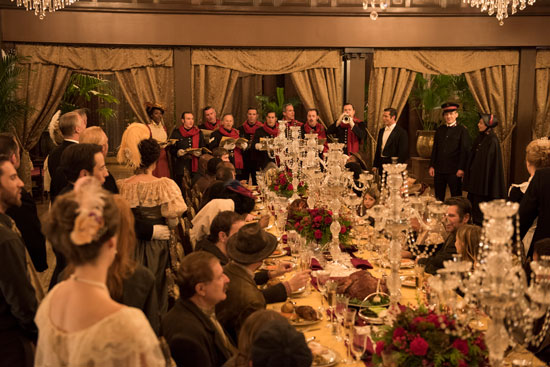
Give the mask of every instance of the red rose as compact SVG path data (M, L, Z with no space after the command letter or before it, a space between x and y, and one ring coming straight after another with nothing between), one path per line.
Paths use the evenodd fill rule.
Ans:
M346 226L341 226L340 234L345 234L347 230Z
M291 170L290 172L289 170L287 173L289 177L293 177L292 174Z
M315 238L318 240L320 240L323 236L323 235L322 231L318 229L318 231L317 229L314 233Z
M297 232L299 232L303 231L304 227L301 225L300 225L297 230L299 231Z
M465 361L461 359L458 364L458 367L467 367L468 365Z
M422 322L426 322L426 319L425 318L421 316L416 316L418 317L415 317L412 321L413 324L422 323Z
M314 222L318 223L322 221L322 217L318 215L319 216L315 216L313 220L314 220Z
M376 354L380 356L384 350L385 346L385 342L382 340L381 340L376 343L375 352Z
M300 181L298 185L299 187L303 187L304 186L304 182L302 181Z
M280 185L284 185L288 182L287 181L285 177L281 177L279 180L279 183Z
M485 351L486 350L486 346L484 342L484 341L480 335L474 342L474 344L478 346L481 350Z
M274 191L279 191L279 186L277 185L274 186Z
M285 176L286 175L282 172L279 174L279 178L284 178Z
M328 215L325 219L325 224L329 225L330 224L332 223L332 218L329 216Z
M287 186L287 190L293 191L292 190L294 189L292 184L290 184Z
M393 340L395 340L403 337L407 334L405 329L401 327L398 327L394 330L393 335Z
M294 225L295 228L298 229L300 225L300 223L298 220Z
M304 224L306 224L310 222L311 218L307 216L305 217L303 217L302 222L303 220Z
M313 209L309 210L309 212L312 217L316 217L318 215L319 211L318 209Z
M410 344L410 347L411 353L417 356L423 356L427 353L429 346L428 344L422 337L418 336L414 338Z
M326 211L328 212L328 214L332 216L333 214L334 213L330 210Z
M461 352L462 354L467 356L469 352L469 349L467 341L461 339L457 339L452 343L452 347L453 347Z

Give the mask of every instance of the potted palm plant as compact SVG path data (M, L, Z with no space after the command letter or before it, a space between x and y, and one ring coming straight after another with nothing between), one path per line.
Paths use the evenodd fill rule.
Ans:
M20 56L9 54L5 54L2 50L2 55L0 63L0 132L7 131L11 129L16 121L23 118L25 114L31 110L31 108L24 99L17 98L16 92L20 84L19 75L24 71L19 64L22 58Z
M259 105L258 112L261 120L265 120L265 116L268 111L274 111L276 114L278 119L282 119L283 106L288 103L292 104L295 109L300 103L296 98L290 98L285 100L284 92L284 88L278 87L276 89L276 100L272 100L269 96L261 95L255 96L256 100L257 100Z
M417 130L417 151L420 157L428 159L431 155L434 140L435 130L440 121L440 106L445 102L453 95L455 82L454 81L456 77L451 75L431 75L418 73L412 90L409 99L410 104L412 109L416 111L421 122L422 126L422 130Z

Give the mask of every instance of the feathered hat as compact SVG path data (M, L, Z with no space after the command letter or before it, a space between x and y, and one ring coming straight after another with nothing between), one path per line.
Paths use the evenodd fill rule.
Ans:
M151 133L149 129L145 124L139 123L131 123L126 129L123 134L117 156L117 161L120 163L135 169L139 168L141 165L141 156L139 152L138 146L141 141L151 137Z

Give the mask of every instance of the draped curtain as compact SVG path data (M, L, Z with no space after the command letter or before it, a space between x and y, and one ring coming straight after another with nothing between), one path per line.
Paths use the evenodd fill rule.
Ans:
M431 74L447 74L454 75L464 73L471 91L475 98L481 112L490 112L498 116L501 121L495 132L499 138L502 150L505 174L506 180L510 162L511 148L511 135L515 125L515 104L518 86L518 75L519 55L518 51L413 51L407 50L397 51L381 50L374 53L373 72L370 83L369 96L369 134L373 135L373 140L377 140L377 130L382 126L381 117L383 109L387 107L394 107L400 112L405 103L413 83L416 72ZM395 97L390 94L395 93Z
M124 93L135 113L140 119L144 119L144 111L143 103L151 98L156 102L166 105L165 119L168 126L173 125L173 50L163 49L113 48L103 47L83 47L16 44L16 54L26 57L23 63L28 70L26 77L22 80L20 93L36 111L26 117L25 121L18 124L17 131L25 149L31 149L38 141L42 132L54 114L67 86L71 73L75 71L102 72L102 71L115 72L125 92Z
M376 141L378 137L378 131L383 125L382 117L384 109L390 107L395 108L399 117L407 101L415 80L416 72L402 68L386 67L375 67L369 82L367 131L369 139L367 141L367 151L370 156L368 159L373 160L376 147Z
M247 112L249 107L253 107L257 105L256 97L254 96L262 94L263 88L263 75L256 75L241 73L238 79L234 90L232 103L233 107L232 111L235 115L235 122L237 126L242 122L244 122L247 118Z
M192 53L193 77L193 111L196 116L201 116L201 109L210 104L219 112L224 113L231 112L235 113L239 108L237 104L241 102L240 98L234 98L235 88L239 78L249 74L262 75L290 74L304 105L308 108L317 107L321 113L321 118L325 121L335 121L341 108L342 90L340 53L336 50L320 50L242 49L194 49ZM316 97L310 90L315 90Z
M535 122L533 126L533 138L550 137L550 50L538 50L536 57L536 92L535 96L536 102L536 107Z

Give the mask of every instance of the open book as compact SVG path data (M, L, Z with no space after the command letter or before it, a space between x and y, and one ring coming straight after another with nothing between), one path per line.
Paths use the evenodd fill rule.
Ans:
M219 146L222 147L226 145L231 145L233 144L237 146L241 146L246 143L247 144L248 143L248 139L247 139L240 137L238 139L230 138L232 137L223 136L221 140Z

